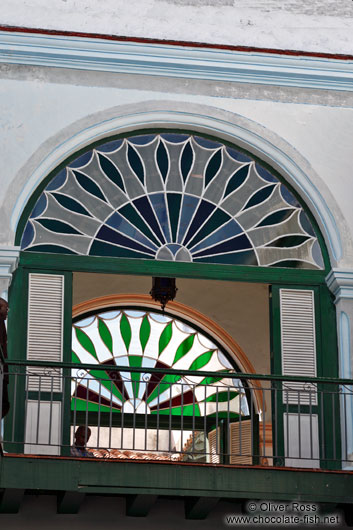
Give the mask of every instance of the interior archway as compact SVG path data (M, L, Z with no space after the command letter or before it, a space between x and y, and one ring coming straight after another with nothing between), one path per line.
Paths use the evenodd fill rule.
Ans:
M168 303L168 314L173 315L194 325L206 333L223 348L234 361L241 371L245 373L252 374L256 373L253 365L241 347L232 336L213 320L204 314L192 307L176 301L172 301ZM92 299L86 300L73 306L73 320L76 321L84 315L113 308L127 308L144 307L158 312L161 306L148 295L136 294L114 294Z
M86 423L95 411L99 414L99 427L91 426L95 447L106 434L100 424L106 414L110 414L109 448L113 439L120 436L121 454L127 456L126 450L142 449L156 451L156 453L145 453L146 458L188 458L187 438L200 445L198 460L205 458L207 462L210 449L206 449L210 442L206 427L214 416L217 425L223 419L228 422L240 421L247 425L253 405L259 413L265 401L255 383L249 390L245 380L229 377L239 372L238 356L249 370L253 370L251 364L235 341L215 323L200 313L179 303L172 303L166 314L145 296L120 295L86 301L73 308L74 319L72 338L72 361L79 366L72 370L71 410L74 430L78 418L85 414ZM134 416L134 425L138 422L139 415L145 418L145 429L112 428L114 414L120 415L122 425L131 412ZM169 417L169 432L147 430L148 417L156 415ZM183 428L189 416L200 424L197 418L204 418L203 431ZM170 429L180 415L183 419L180 429ZM161 456L159 452L168 442L170 455ZM140 367L141 375L129 372L129 367ZM216 336L229 346L227 350L214 340ZM85 369L87 364L93 364L105 370ZM133 437L130 445L125 441L128 436Z

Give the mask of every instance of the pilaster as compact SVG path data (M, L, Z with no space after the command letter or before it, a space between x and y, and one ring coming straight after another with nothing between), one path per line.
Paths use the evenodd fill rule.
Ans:
M352 379L353 367L353 336L352 332L353 326L353 270L345 269L333 269L326 278L327 285L335 297L335 301L337 313L337 322L339 357L339 376L342 378ZM342 394L341 401L341 418L342 450L343 457L349 461L344 464L344 469L353 469L353 388L344 386L341 389Z
M17 267L19 257L20 247L18 246L1 246L0 249L0 296L6 297L8 288L11 282L13 272Z

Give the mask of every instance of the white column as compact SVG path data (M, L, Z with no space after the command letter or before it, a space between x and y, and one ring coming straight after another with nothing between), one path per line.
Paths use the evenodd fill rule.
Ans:
M339 378L352 379L353 369L353 336L352 332L353 328L353 270L341 269L332 269L326 279L327 284L332 293L334 294L337 313L337 324L339 355ZM343 469L353 469L353 386L342 387L341 412L342 457L349 461L343 463Z

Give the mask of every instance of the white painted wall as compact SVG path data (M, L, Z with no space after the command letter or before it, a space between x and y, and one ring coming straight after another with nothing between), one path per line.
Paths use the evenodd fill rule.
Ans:
M9 223L19 195L31 175L46 156L56 151L61 144L79 131L124 112L123 106L142 109L153 103L157 106L162 100L165 107L176 105L185 110L206 114L228 111L228 121L244 118L251 124L262 126L260 134L266 135L278 146L278 139L301 158L300 164L324 199L336 222L343 238L343 253L337 263L347 267L352 263L353 219L352 196L353 98L346 93L322 91L322 104L318 104L314 91L293 89L263 90L261 86L252 86L191 80L172 80L142 76L79 72L72 70L3 65L0 70L0 155L2 162L2 170L0 174L0 206L2 210L2 228L0 236L0 244L12 245L14 235Z
M1 24L34 28L43 28L78 32L95 33L187 41L286 49L336 53L353 53L352 27L353 23L353 5L351 0L157 0L140 0L136 2L127 2L127 0L107 0L100 2L93 0L11 0L1 0Z

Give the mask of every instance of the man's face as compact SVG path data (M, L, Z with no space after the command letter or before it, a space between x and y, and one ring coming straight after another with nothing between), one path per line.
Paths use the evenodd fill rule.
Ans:
M7 318L8 310L8 303L2 298L0 298L0 319L4 320Z
M79 447L84 447L86 444L90 436L90 432L88 430L87 433L87 437L86 434L84 426L83 428L78 428L75 434L75 445Z

